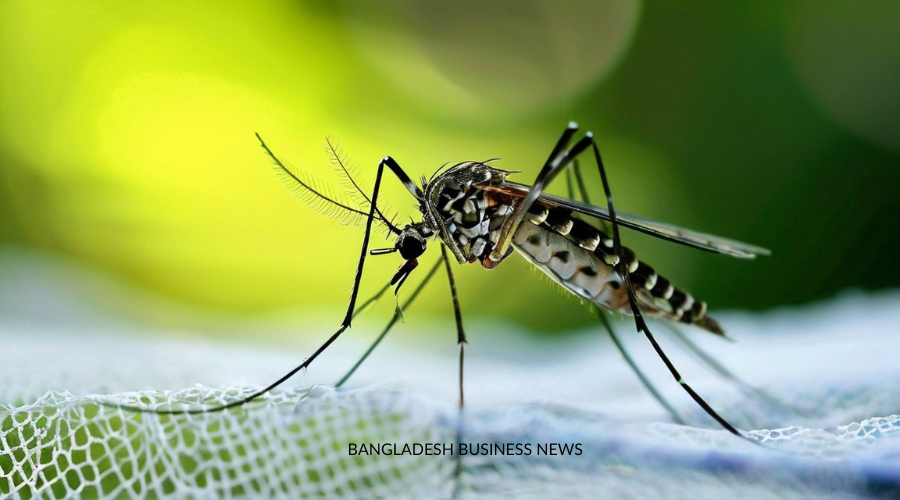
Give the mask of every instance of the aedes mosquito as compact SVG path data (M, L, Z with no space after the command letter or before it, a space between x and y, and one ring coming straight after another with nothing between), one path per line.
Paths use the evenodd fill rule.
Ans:
M459 351L459 406L464 406L463 374L466 339L448 249L459 264L479 263L484 269L493 269L516 251L568 291L600 309L632 315L637 331L643 333L677 382L703 410L731 433L745 437L701 398L683 378L656 341L644 319L644 315L671 323L690 324L717 335L725 334L719 324L707 314L707 305L673 284L635 256L635 252L621 244L619 226L693 248L748 259L771 253L763 248L654 221L616 211L599 149L591 132L587 132L571 146L579 126L570 122L531 186L506 180L513 172L492 167L486 162L466 161L438 171L417 185L390 155L379 162L371 196L359 186L330 141L328 145L355 202L330 195L278 158L257 133L257 137L286 186L307 204L328 215L364 222L365 230L349 304L339 328L304 362L270 385L242 399L213 408L151 411L164 414L205 413L236 407L260 397L308 366L349 327L357 311L358 294L367 256L399 253L403 262L388 284L358 308L362 310L392 286L397 292L418 265L418 258L424 254L429 240L439 240L442 255L365 354L336 385L342 385L396 323L402 309L408 306L443 263L449 281L456 322ZM399 227L377 203L385 167L392 173L418 202L422 220ZM601 177L608 208L590 205L575 159L590 147ZM584 202L543 193L546 186L567 167L577 181ZM393 247L369 250L369 243L375 223L397 236ZM652 394L678 419L677 414L658 394L629 357L604 318L600 316L618 348ZM612 237L576 216L609 222ZM731 377L724 368L714 368Z

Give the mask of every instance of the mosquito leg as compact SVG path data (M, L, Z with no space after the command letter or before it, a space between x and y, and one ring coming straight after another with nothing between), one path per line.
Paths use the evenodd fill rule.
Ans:
M581 171L580 165L577 158L572 161L570 169L570 178L574 176L574 183L578 190L581 200L586 203L591 203ZM574 190L572 186L569 186L570 198L575 199L573 192Z
M617 272L623 279L627 292L637 331L644 333L647 338L672 375L681 386L701 408L724 428L736 436L748 439L710 407L706 401L695 392L683 378L659 345L647 326L637 302L636 296L623 255L614 205L607 177L600 153L592 134L588 133L595 159L600 173L609 212L613 235L614 247L616 254L619 258L616 267Z
M755 397L768 403L773 406L788 410L799 415L807 416L811 416L811 413L800 408L798 408L775 397L765 391L747 383L732 372L698 346L679 328L671 324L665 323L664 325L675 334L676 338L680 340L695 357L708 367L712 371L721 377L733 383L741 393L748 397Z
M408 308L414 301L435 274L442 263L446 266L452 295L457 325L458 339L460 347L460 385L459 408L461 413L464 404L463 387L464 348L466 342L454 279L445 248L442 244L442 259L436 262L404 303L402 309ZM393 316L381 333L362 356L346 374L335 384L335 388L341 387L365 361L386 336L400 318L400 309L396 309ZM461 491L462 456L457 453L455 459L456 463L454 471L456 483L455 492ZM459 445L462 441L462 418L456 430L455 443L455 449L459 450ZM367 301L364 306L372 302L385 292L389 284Z
M790 407L764 392L748 384L736 376L711 356L694 343L676 326L668 323L663 323L695 356L721 377L731 381L746 395L752 394L777 406ZM581 201L590 203L585 184L581 174L580 166L576 158L571 165L569 178L570 183L573 177L581 197ZM570 197L574 198L573 187L569 186ZM660 401L665 407L669 406ZM602 312L599 308L595 310Z
M602 309L592 304L591 309L597 316L622 356L645 388L670 415L675 422L681 424L685 423L673 406L663 397L634 361L618 337L609 321L608 314ZM591 203L581 174L580 165L577 159L574 159L567 169L567 190L570 199L576 200L575 188L577 187L580 195L580 200L586 203Z
M574 200L578 199L575 194L574 189L576 183L574 179L574 173L575 169L579 169L579 165L577 160L574 160L572 165L566 170L567 192L568 198ZM581 200L586 202L586 198L582 196Z
M748 396L752 395L761 399L774 406L778 406L803 415L803 410L798 409L743 381L688 338L681 329L670 323L663 322L664 326L674 333L677 338L703 363L714 372L723 378L732 382L744 394ZM574 159L570 169L571 173L568 178L574 177L582 201L590 203L586 188L577 159ZM665 407L669 410L675 420L681 422L680 418L671 410L671 406L657 396L656 391L645 382L645 386L659 401ZM605 312L599 308L595 308L598 314ZM569 186L570 197L572 197L573 187ZM630 365L632 364L627 358L627 354L623 353ZM642 374L638 373L639 377L643 378Z
M355 308L357 309L354 311L353 318L365 311L369 306L375 302L391 287L390 283L383 286L377 293Z
M396 308L391 319L373 343L369 347L359 360L353 365L351 369L336 382L334 386L338 388L344 385L347 381L366 360L394 326L401 317L401 309L405 309L412 304L437 271L441 265L440 259L432 267L420 283L416 287L401 308ZM388 284L373 297L367 303L376 299L391 286Z
M459 417L455 439L455 448L459 452L463 437L464 382L464 370L465 348L467 341L463 326L461 310L459 303L455 280L447 253L446 245L441 244L442 257L447 274L451 293L457 330L459 353L459 407L458 405ZM461 476L462 474L462 453L455 453L455 458L454 479L455 483L454 487L453 498L457 498L462 488Z
M758 389L751 386L739 378L724 366L704 351L686 336L680 329L673 325L667 324L665 326L686 346L691 353L711 370L719 376L732 382L745 394L753 393L758 395ZM769 399L768 394L762 399Z
M578 159L577 158L572 161L571 167L569 170L571 174L569 177L574 177L574 182L582 201L589 204L591 203L583 177ZM607 233L609 233L606 222L597 218L597 222L601 225L601 230ZM572 192L575 190L570 186L569 188L570 198L575 199L579 199L573 197Z
M645 388L670 415L675 423L682 424L686 423L670 403L662 396L651 382L633 360L613 329L608 320L608 313L593 305L592 308L622 356Z
M390 157L385 157L379 162L371 200L369 213L366 222L365 231L349 303L346 313L339 327L310 357L278 379L264 388L244 398L225 404L210 408L167 410L145 409L139 407L116 405L117 408L138 412L162 414L199 414L217 412L240 406L254 400L282 384L298 372L305 369L341 335L351 324L354 313L372 229L372 224L375 219L377 199L385 166L389 168L394 174L409 190L418 189L401 167ZM267 148L263 142L263 147L269 152Z
M446 270L451 293L457 329L459 352L459 408L463 408L464 404L464 392L463 388L464 374L464 347L467 341L463 326L461 313L455 281L450 262L447 256L446 245L441 244L442 257Z
M491 263L484 267L494 267L506 257L514 233L524 219L530 208L540 196L544 188L548 184L576 157L590 146L592 140L590 135L583 136L571 149L565 149L579 128L575 122L570 122L547 161L542 168L524 200L518 204L501 228L497 244L487 260Z

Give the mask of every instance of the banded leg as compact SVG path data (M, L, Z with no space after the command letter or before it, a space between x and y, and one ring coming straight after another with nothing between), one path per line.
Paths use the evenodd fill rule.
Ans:
M697 345L678 327L668 322L662 322L664 326L675 334L676 338L703 364L711 371L735 385L741 393L748 397L754 397L771 405L785 409L800 415L809 415L809 412L804 411L776 398L765 391L749 384L729 370ZM671 405L662 397L651 383L636 365L624 348L608 321L608 313L595 306L591 306L602 322L605 328L628 364L639 378L645 387L663 407L667 409L675 421L679 423L684 423ZM571 165L567 173L567 187L569 198L576 199L576 186L582 202L591 204L581 172L579 163L576 158Z
M624 259L614 203L607 176L600 153L592 134L588 133L591 145L600 174L607 200L607 207L609 212L613 235L614 249L618 257L618 261L615 267L617 272L623 280L626 288L635 324L637 330L645 335L674 378L679 384L704 411L714 419L724 428L736 436L750 440L740 432L710 407L703 398L699 396L683 378L668 357L664 352L647 326L637 302L636 295L630 279L630 274Z
M618 337L608 319L609 313L594 304L590 304L590 307L600 321L619 352L645 388L670 415L675 423L686 424L671 404L662 396L649 379L631 357L624 345ZM567 190L570 199L576 200L575 186L577 186L581 201L590 204L590 199L585 186L577 159L575 159L567 170Z
M570 122L539 173L525 198L515 209L500 229L500 233L496 247L489 256L482 264L487 268L493 268L509 255L509 248L516 230L522 222L531 207L540 196L545 186L549 184L563 169L592 143L592 135L588 133L569 149L565 149L578 129L578 125L574 122Z
M615 270L622 279L627 291L629 304L637 330L645 335L664 364L679 384L701 408L724 428L736 436L748 439L710 407L691 387L683 378L658 343L646 324L637 302L637 298L631 280L621 242L614 204L602 159L592 133L588 132L569 150L564 149L577 130L577 124L571 122L555 148L550 160L543 167L529 193L514 213L515 217L510 216L510 222L505 224L499 240L497 247L490 257L496 266L505 256L505 251L510 243L511 238L533 203L538 199L543 189L559 173L560 169L566 166L588 147L592 148L604 188L613 236L613 246L616 257Z
M411 179L390 156L383 158L379 163L370 203L370 209L366 222L364 235L350 299L345 315L338 329L308 358L274 382L244 398L225 404L210 408L168 410L148 409L131 406L116 405L117 408L143 413L170 414L199 414L217 412L240 406L256 399L282 384L298 372L306 368L333 343L351 324L354 313L372 229L372 225L377 209L377 200L385 167L389 169L400 181L409 190L413 193L421 193ZM260 138L261 145L274 160L278 162L277 158Z

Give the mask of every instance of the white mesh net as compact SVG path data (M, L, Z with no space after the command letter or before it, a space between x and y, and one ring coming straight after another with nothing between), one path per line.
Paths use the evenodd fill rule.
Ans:
M366 340L343 339L307 373L255 403L221 413L173 416L138 414L102 404L113 403L165 408L218 404L238 399L295 364L307 347L275 348L168 338L157 331L136 335L133 326L90 318L37 318L19 303L30 300L28 288L5 289L0 284L0 329L5 343L0 355L0 498L426 498L770 498L855 498L900 496L900 371L896 356L900 295L848 296L814 308L755 316L721 315L738 344L698 338L721 361L789 405L789 409L753 395L741 396L732 386L698 368L659 327L658 336L690 382L730 421L764 442L765 448L740 440L717 428L670 380L640 337L626 339L636 358L689 424L677 425L642 390L610 344L595 331L552 342L528 339L484 322L470 325L467 410L461 421L455 406L455 352L450 325L447 346L398 347L400 340L385 343L355 378L357 389L336 390L315 383L335 380L364 348ZM455 444L458 434L466 444L530 445L530 455L465 455L459 463L451 455L351 455L350 444ZM580 445L581 455L539 454L537 447L554 443ZM175 391L130 390L157 387Z
M171 417L133 413L98 404L110 398L76 396L51 391L31 404L4 411L0 439L4 450L0 490L5 494L51 498L87 497L116 498L202 497L215 498L367 498L372 490L385 497L427 497L449 487L450 463L421 456L349 456L349 442L400 442L441 443L447 434L410 400L383 392L357 391L340 394L326 389L309 391L287 390L239 410L212 414ZM250 394L237 390L218 390L198 387L170 393L132 393L111 398L117 403L170 404L185 402L215 404Z

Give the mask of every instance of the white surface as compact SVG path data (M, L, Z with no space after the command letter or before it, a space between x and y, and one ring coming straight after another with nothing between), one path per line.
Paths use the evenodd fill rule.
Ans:
M766 447L753 446L719 429L674 383L645 340L624 320L616 324L638 362L690 425L676 425L643 389L599 328L554 340L536 340L505 328L502 322L470 322L466 369L467 409L461 435L466 443L582 443L583 455L576 457L517 456L465 457L459 487L461 497L568 498L846 498L900 495L900 292L873 294L849 293L825 303L757 315L720 313L716 315L736 342L728 342L692 329L688 335L743 379L795 407L800 414L747 396L698 365L660 324L650 325L688 382L730 421L765 442ZM410 320L389 337L342 392L320 389L310 398L297 388L335 381L378 333L379 321L358 326L268 402L230 414L205 415L158 425L155 419L100 407L94 422L115 418L130 421L141 437L136 447L154 444L164 451L173 436L199 425L197 432L225 432L227 439L207 442L213 451L246 446L260 459L203 460L211 470L236 470L237 478L266 496L286 497L343 493L369 499L373 491L347 489L341 481L370 475L386 462L366 462L346 477L346 440L385 436L394 441L454 440L458 421L455 409L457 362L452 323L428 326ZM48 412L75 429L98 399L144 397L144 401L167 402L188 395L226 400L251 387L261 387L300 362L316 345L215 341L144 328L108 317L89 295L72 293L72 278L60 283L57 272L28 268L30 260L8 255L0 269L0 420L7 438L11 415L33 419ZM374 486L385 497L449 496L456 486L450 457L421 457L390 468L413 472ZM173 497L221 497L234 490L185 480ZM431 341L411 347L408 340L423 329L447 331L445 343ZM309 480L309 469L338 467L334 481ZM292 326L324 340L332 331L319 324ZM312 448L327 448L339 442L321 461L297 459ZM118 454L112 467L127 470L130 456ZM163 474L188 476L174 461ZM15 455L8 444L0 452L0 465ZM174 447L172 454L202 454L200 449ZM46 444L44 452L64 450L63 441ZM368 422L365 432L352 431L360 421ZM152 391L187 389L186 393L164 394ZM0 480L12 474L0 467Z

